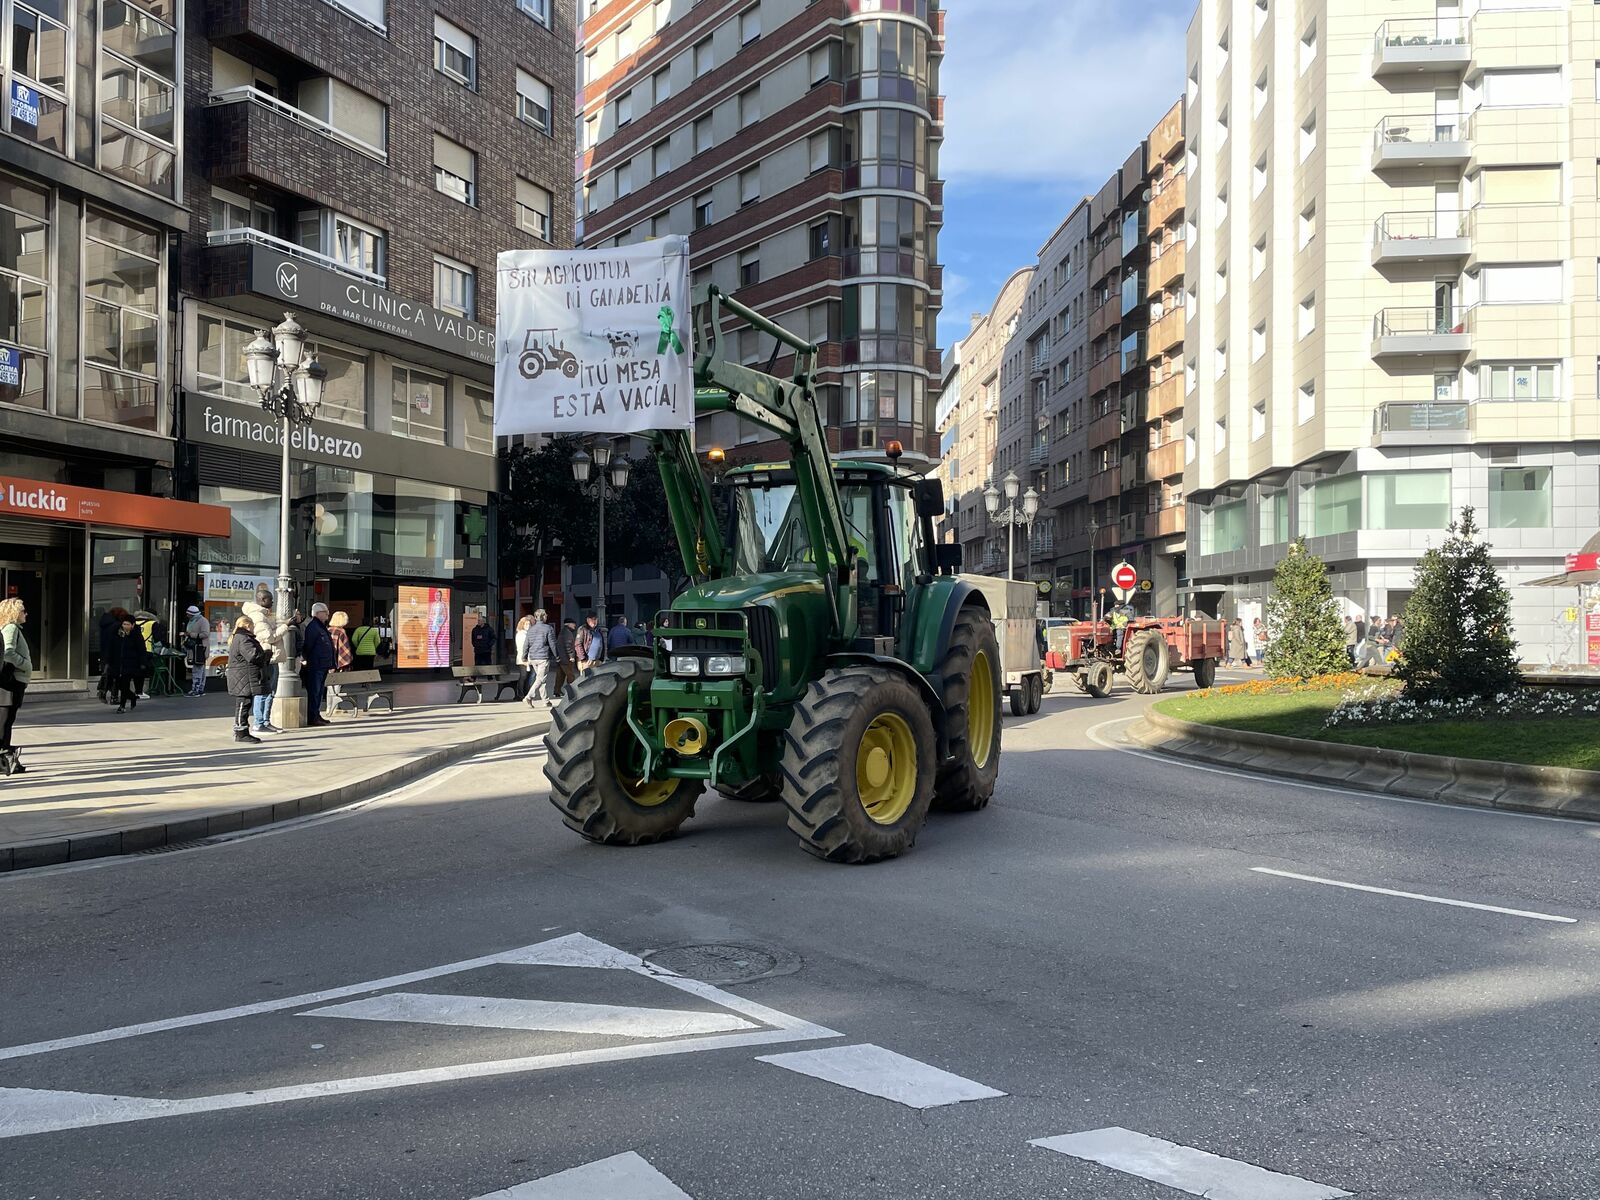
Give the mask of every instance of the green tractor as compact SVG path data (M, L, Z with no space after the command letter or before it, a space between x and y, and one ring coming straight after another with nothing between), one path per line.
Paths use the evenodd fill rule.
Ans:
M784 440L791 462L732 469L714 492L683 430L651 435L674 529L691 583L657 619L654 648L632 648L577 679L556 709L546 741L551 798L567 825L594 843L637 845L670 837L689 816L708 785L734 800L781 800L803 848L823 859L857 864L896 856L911 848L930 808L965 811L984 808L994 791L1001 749L999 650L987 603L959 574L959 549L936 544L931 521L944 510L941 484L880 463L830 460L814 386L817 349L712 287L701 311L701 344L695 371L697 412L733 412ZM795 352L795 374L789 381L724 359L722 324L728 313Z

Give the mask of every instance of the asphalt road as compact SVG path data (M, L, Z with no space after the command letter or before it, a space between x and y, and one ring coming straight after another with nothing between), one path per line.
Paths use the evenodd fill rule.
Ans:
M1596 1090L1600 827L1387 799L1186 767L1119 748L1117 728L1146 702L1123 694L1099 703L1074 693L1049 697L1039 717L1007 721L1000 792L987 812L933 817L910 856L870 867L832 867L797 850L777 809L708 799L677 841L632 851L588 846L564 830L546 799L535 746L498 751L353 812L209 847L0 877L0 1048L0 1198L339 1198L474 1200L506 1188L515 1200L1004 1197L1174 1198L1153 1176L1233 1200L1286 1200L1342 1194L1422 1200L1575 1200L1600 1195ZM1105 1129L1114 1153L1029 1143ZM761 1060L820 1052L824 1078ZM1471 909L1293 876L1484 905ZM709 979L714 988L660 972L654 962Z

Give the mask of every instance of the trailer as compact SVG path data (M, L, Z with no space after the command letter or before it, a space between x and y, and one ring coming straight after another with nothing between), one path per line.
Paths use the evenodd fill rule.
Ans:
M1162 691L1173 671L1192 671L1197 688L1212 687L1218 661L1224 656L1226 640L1225 621L1175 618L1132 618L1124 628L1120 640L1111 621L1081 621L1048 630L1045 667L1072 673L1079 689L1099 699L1110 694L1116 674L1122 674L1136 691L1148 695Z
M988 603L1000 650L1003 687L1014 717L1038 713L1047 687L1040 645L1039 620L1037 616L1038 585L1024 581L1009 580L988 576L963 574L959 577L982 595Z

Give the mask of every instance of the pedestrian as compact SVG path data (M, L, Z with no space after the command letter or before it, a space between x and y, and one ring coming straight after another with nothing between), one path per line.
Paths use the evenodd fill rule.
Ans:
M152 611L141 609L134 614L135 622L144 644L147 654L144 673L138 681L138 699L150 700L147 687L153 667L155 654L165 651L168 640L167 626Z
M335 673L347 670L353 665L354 659L351 641L347 632L349 621L348 614L342 611L333 614L329 624L329 631L334 649L335 660L333 669Z
M1356 623L1353 618L1347 615L1343 622L1347 659L1352 667L1355 662L1356 650L1358 643L1356 631Z
M99 647L102 669L96 696L104 703L110 703L114 694L114 677L110 665L111 657L115 648L114 643L120 632L122 623L129 615L125 609L119 606L114 606L101 615L99 622Z
M197 697L204 695L206 682L206 669L209 656L210 625L198 606L192 605L185 610L188 620L183 633L185 658L191 669L191 687L189 695Z
M251 723L258 699L265 694L265 668L271 659L271 652L254 637L254 623L250 617L241 615L235 622L230 642L226 672L228 694L236 701L233 726L235 742L259 744L260 738L251 732Z
M638 624L637 642L647 648L654 648L653 620L642 620Z
M531 614L522 617L516 625L513 640L514 661L521 671L519 698L526 701L531 685L532 676L531 667L526 653L528 632L534 622Z
M578 678L578 661L576 645L578 630L577 622L571 617L564 619L557 640L557 650L558 662L561 673L561 680L554 690L558 696Z
M1404 627L1403 617L1397 616L1391 619L1390 639L1393 649L1398 652L1403 651Z
M13 596L0 601L0 643L4 644L0 657L0 772L7 776L26 772L13 741L14 725L31 679L32 665L30 650L22 628L28 616L24 600Z
M1249 632L1250 656L1255 663L1264 667L1265 654L1268 638L1266 627L1263 618L1255 617Z
M120 714L137 707L142 681L148 676L150 656L132 615L124 618L118 632L112 643L109 661L113 679L113 690L119 703L116 712Z
M552 688L552 673L557 667L557 635L549 623L546 610L540 609L535 612L525 640L525 660L532 672L532 681L525 698L531 708L543 703L547 705L553 702L555 694Z
M262 667L262 685L252 705L250 731L256 735L276 735L284 731L271 723L271 707L283 654L285 625L275 622L267 610L257 603L247 602L241 606L241 612L252 621L252 635L269 654L269 661Z
M608 637L607 648L612 651L635 645L634 639L625 616L618 615Z
M350 637L354 670L370 670L374 668L382 638L381 630L376 624L364 623L355 628Z
M604 629L598 626L598 615L592 610L585 614L584 624L578 628L575 644L579 672L591 670L606 658L606 635Z
M1231 667L1241 662L1248 666L1248 651L1245 641L1242 620L1236 618L1229 623L1227 633L1227 648L1225 665Z
M1383 652L1378 643L1375 628L1376 622L1368 624L1365 638L1358 647L1355 666L1359 671L1380 666L1383 661Z
M313 605L310 620L304 624L302 657L306 670L305 688L307 693L308 725L314 727L332 725L322 714L327 677L335 664L335 650L328 623L329 611L327 604L319 602Z
M474 664L480 666L489 665L494 662L497 639L493 627L489 624L486 614L479 610L476 619L476 623L470 633L470 637L474 660Z

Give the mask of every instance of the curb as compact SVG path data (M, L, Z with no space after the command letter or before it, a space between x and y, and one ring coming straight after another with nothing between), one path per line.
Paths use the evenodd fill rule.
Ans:
M1322 784L1464 806L1600 821L1600 772L1449 757L1228 729L1175 718L1151 709L1128 732L1130 739L1146 748L1176 757Z
M0 847L0 873L145 851L312 815L354 803L481 753L541 734L550 726L547 714L523 727L501 730L420 755L371 776L322 792L195 818L72 837L55 838Z

